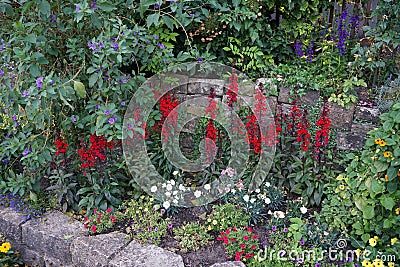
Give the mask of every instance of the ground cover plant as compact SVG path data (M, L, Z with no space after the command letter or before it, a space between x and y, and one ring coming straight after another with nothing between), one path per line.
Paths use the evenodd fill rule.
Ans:
M393 266L399 257L400 202L399 187L400 170L399 37L399 2L392 0L378 1L375 8L367 1L272 1L268 0L200 1L145 0L135 1L47 1L5 1L0 2L1 31L0 36L0 207L9 207L19 212L28 220L54 208L81 219L91 236L117 230L141 242L152 243L182 254L188 266L209 265L217 261L241 260L248 266L361 266ZM217 157L201 172L187 171L170 163L163 145L170 134L164 123L175 116L174 109L186 101L174 90L162 96L153 108L148 120L131 127L136 134L144 137L151 162L165 181L160 185L166 192L162 200L154 199L139 186L128 168L123 153L124 115L135 92L153 75L180 63L187 63L194 68L207 65L212 61L231 66L238 71L229 75L227 84L222 93L211 87L204 92L208 102L207 116L199 118L192 132L179 138L191 140L183 152L188 159L198 159L204 151L209 155L216 153ZM350 153L336 149L335 130L331 128L330 105L334 103L347 108L358 101L362 107L376 106L382 111L381 122L368 136L363 149ZM227 129L215 120L216 103L221 99L241 121L250 155L244 175L239 178L236 168L228 167L233 146ZM179 208L177 197L183 194L183 185L200 187L225 193L223 197L200 208ZM263 139L257 113L267 108L266 97L279 95L281 88L289 88L291 107L279 104L268 112L274 115L274 125L269 131L270 140ZM250 81L262 77L270 78L269 83L257 85L255 111L243 104L238 96L240 73L244 73ZM265 142L276 148L270 171L263 176L264 181L257 189L251 188L251 177L262 154ZM0 260L10 265L19 263L11 244L0 238ZM349 256L321 259L304 256L304 251L318 255L329 248L356 251ZM295 100L310 90L318 93L316 105L307 105ZM225 188L213 188L209 185L218 178L236 181ZM149 90L140 100L156 99L158 92ZM155 185L148 193L157 194L160 190ZM360 89L368 96L360 102ZM233 119L229 125L235 129Z

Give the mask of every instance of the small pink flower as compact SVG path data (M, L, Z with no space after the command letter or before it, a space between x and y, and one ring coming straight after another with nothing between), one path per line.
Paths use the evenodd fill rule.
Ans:
M243 239L247 241L248 239L249 241L249 237L248 236L244 236L244 238Z
M94 233L96 233L97 228L96 225L94 225L91 227L91 231Z
M110 219L114 224L116 221L116 219L114 215L113 214L110 218Z
M94 209L93 213L94 211L94 214L97 214L97 209Z
M109 213L113 212L112 211L112 209L111 208L107 208L106 212Z

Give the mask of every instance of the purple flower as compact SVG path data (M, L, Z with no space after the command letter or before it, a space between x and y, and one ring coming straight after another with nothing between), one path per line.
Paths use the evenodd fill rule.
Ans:
M91 3L90 8L95 9L96 9L96 1L95 0L91 0Z
M155 227L154 230L156 233L158 231L158 227Z
M5 47L3 39L1 39L0 51L2 51L4 48Z
M108 116L110 115L110 110L107 109L105 112L105 115Z
M126 104L125 101L121 101L120 105L123 106L127 105Z
M158 45L160 49L165 49L165 46L161 43L160 42L156 45Z
M305 243L303 239L304 238L301 238L299 243L300 243L301 246L304 246L305 244Z
M11 104L12 103L14 102L14 99L11 99L9 100Z
M197 60L198 63L199 61L199 63L203 61L203 60L200 56Z
M81 8L79 5L75 5L75 11L78 12Z
M123 78L119 81L125 84L127 82L126 78Z
M277 228L276 226L272 226L271 230L274 232L278 229Z
M33 151L27 148L26 147L22 153L23 156L25 157L26 156L31 152Z
M169 230L170 229L172 228L172 224L170 222L168 225Z
M152 243L152 239L150 237L148 240L148 243Z
M133 32L134 36L135 36L139 33L135 31Z
M114 43L113 47L114 51L117 51L119 47L118 43Z
M50 85L54 85L55 81L54 83L54 80L50 80L50 84L49 82Z
M159 4L155 4L154 7L155 9L159 9L160 5Z
M95 111L96 110L99 108L99 104L96 104L94 107Z
M4 76L5 74L4 70L0 69L0 76Z
M117 119L116 117L112 117L114 118L109 118L108 123L110 124L114 124Z
M36 79L37 88L40 90L40 88L41 90L43 86L43 82L44 78L42 77L40 77Z
M307 57L306 62L312 62L312 57L314 53L313 49L314 43L314 42L313 40L307 48L307 55L306 55Z
M321 263L317 263L316 262L315 267L321 267L322 266Z
M57 18L55 14L52 14L49 21L51 23L56 23L57 22L56 19Z
M78 120L74 117L71 117L71 122L76 122Z
M134 129L133 128L132 124L128 123L127 126L128 129L130 130Z
M156 35L155 34L154 39L158 40L160 38L158 37L160 36Z
M345 8L339 19L338 24L338 30L339 40L337 46L340 55L343 55L345 51L345 41L349 36L349 34L346 28L345 21L346 23L347 15L348 15L347 8Z
M302 48L303 44L300 42L296 42L295 45L295 50L297 54L298 57L302 57L304 54Z
M285 232L288 232L288 228L284 228L283 231L283 232L287 233Z
M25 90L24 90L22 94L23 97L26 97L30 94L29 91Z

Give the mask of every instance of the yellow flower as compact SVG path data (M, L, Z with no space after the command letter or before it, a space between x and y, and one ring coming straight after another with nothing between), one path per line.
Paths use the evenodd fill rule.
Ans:
M376 267L380 267L384 266L384 264L382 260L380 259L375 259L373 262L373 266Z
M378 236L376 236L372 237L376 240L378 240Z
M4 242L0 247L0 252L5 253L7 253L10 249L11 248L11 244L8 242Z
M365 260L362 262L362 266L367 267L372 267L373 265L369 260Z
M357 256L360 256L362 254L362 250L361 249L357 249L356 252Z
M369 62L373 61L371 60L373 59L369 57L367 60Z
M346 187L342 184L338 187L342 190L346 189L344 188Z
M388 266L390 267L394 267L396 265L392 262L388 262Z
M283 12L284 12L285 8L284 7L280 7L280 11Z
M399 240L396 238L397 237L391 239L391 245L393 245Z
M209 225L207 229L209 230L207 231L211 231L212 229L211 225Z
M383 141L379 138L378 138L374 140L375 142L375 144L380 144L381 141Z
M389 181L388 176L389 175L385 174L385 181L388 182Z
M396 216L397 215L399 215L400 213L400 208L399 207L395 209Z
M391 155L391 152L387 151L385 152L384 153L384 157L389 158L387 157L391 157L392 153Z
M382 147L386 146L387 143L385 141L381 139L379 142L379 145Z
M217 225L217 220L213 220L212 223L213 225Z
M376 246L377 242L377 240L373 238L371 238L369 239L369 243L372 247Z
M354 58L356 59L361 56L358 54L354 54Z

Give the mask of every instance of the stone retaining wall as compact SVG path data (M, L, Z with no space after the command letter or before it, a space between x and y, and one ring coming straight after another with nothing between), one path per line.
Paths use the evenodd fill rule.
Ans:
M357 104L353 104L348 108L342 107L335 103L329 103L329 117L331 120L331 129L335 129L339 131L336 137L336 141L338 149L351 150L357 150L363 147L367 133L376 127L380 120L380 113L377 108L365 107ZM211 86L215 90L217 99L224 99L227 87L222 80L202 79L193 79L191 84L181 86L175 91L177 98L181 101L201 96L203 97L209 95ZM316 106L320 100L320 96L319 91L307 91L305 95L301 97L295 97L290 95L290 88L281 88L277 97L271 96L267 98L271 110L275 110L277 105L282 105L284 110L290 110L294 102L299 105ZM276 90L276 85L271 84L269 79L261 78L255 83L260 84L267 83ZM186 140L182 143L183 149L192 147L190 140ZM193 132L195 120L191 124L189 123L186 128L187 132Z
M116 232L112 233L93 236L89 236L87 231L81 223L58 211L53 211L44 215L38 219L34 219L24 222L21 215L10 208L0 209L0 230L11 243L14 249L20 252L21 257L23 261L31 266L62 267L100 267L104 266L111 267L184 267L183 258L179 255L156 246L147 244L141 244L136 241L127 239L125 234ZM246 267L242 262L227 262L225 263L216 263L211 267Z

